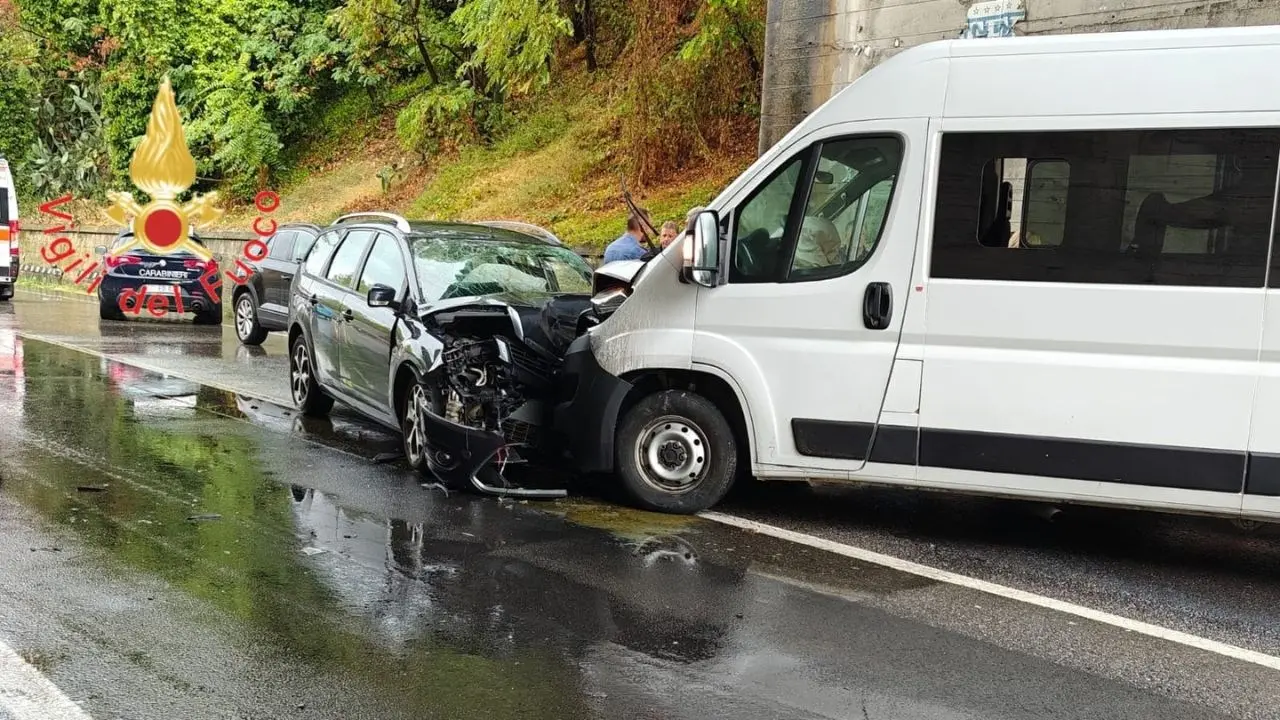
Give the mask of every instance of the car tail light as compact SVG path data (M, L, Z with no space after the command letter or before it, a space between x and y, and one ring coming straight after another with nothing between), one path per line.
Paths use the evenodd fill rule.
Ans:
M142 261L138 257L130 255L115 257L108 254L105 258L105 264L109 269L117 267L123 264L138 264Z

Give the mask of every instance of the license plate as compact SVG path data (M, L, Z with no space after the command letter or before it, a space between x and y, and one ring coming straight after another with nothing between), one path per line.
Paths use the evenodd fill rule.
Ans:
M173 285L160 285L148 284L143 286L145 291L148 295L157 294L161 294L172 297L173 292Z

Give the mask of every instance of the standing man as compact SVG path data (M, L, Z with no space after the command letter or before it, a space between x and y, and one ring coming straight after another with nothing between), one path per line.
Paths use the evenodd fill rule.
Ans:
M637 215L633 214L628 217L626 232L614 241L606 248L603 259L604 264L622 260L639 260L645 257L647 250L642 244L641 220Z

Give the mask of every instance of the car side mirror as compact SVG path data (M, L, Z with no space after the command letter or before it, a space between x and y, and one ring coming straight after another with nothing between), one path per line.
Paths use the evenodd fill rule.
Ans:
M94 252L98 255L105 255L107 252L107 247L103 245L98 245L100 246L96 246Z
M692 235L685 238L684 253L684 265L682 271L682 279L704 287L713 288L718 285L720 245L719 218L715 210L703 210L692 220Z
M398 310L399 304L396 299L397 291L394 289L385 285L377 284L370 288L367 295L367 304L371 307L390 307Z

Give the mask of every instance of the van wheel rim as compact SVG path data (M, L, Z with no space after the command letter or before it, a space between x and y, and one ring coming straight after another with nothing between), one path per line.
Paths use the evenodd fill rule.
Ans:
M248 296L246 295L241 297L236 307L236 325L241 340L247 337L252 333L254 318L252 303Z
M291 387L295 403L300 405L306 401L309 388L310 376L309 357L304 345L300 342L294 349L291 366Z
M411 465L417 466L425 456L425 438L423 430L422 413L426 405L426 396L425 392L420 384L415 384L410 391L410 396L405 411L405 418L406 426L404 435L406 455Z
M663 416L647 424L638 436L635 447L635 460L645 482L655 489L665 493L681 494L694 489L704 478L710 466L709 448L705 433L697 424L686 418L675 416Z

